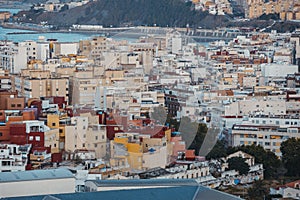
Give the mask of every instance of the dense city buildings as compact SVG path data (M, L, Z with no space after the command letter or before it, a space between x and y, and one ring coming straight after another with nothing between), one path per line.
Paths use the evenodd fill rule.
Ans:
M278 162L285 159L284 144L290 139L300 139L300 42L300 31L296 30L292 33L266 32L243 28L226 28L215 31L200 29L140 26L132 28L118 38L96 34L88 39L72 42L62 42L54 38L50 39L40 36L35 40L14 41L4 40L0 42L0 198L19 197L29 198L38 195L54 198L74 197L105 198L113 191L120 195L139 188L131 194L140 195L140 191L165 197L167 191L176 193L174 188L191 195L191 199L238 199L246 197L243 192L237 193L237 197L213 190L225 188L253 186L266 178L270 178L271 163L264 162L268 158L255 154L263 152ZM279 14L281 20L298 20L299 4L295 1L272 1L250 0L234 2L246 9L247 18L257 18L265 14ZM194 8L216 15L233 14L232 2L225 0L213 1L193 0ZM90 0L65 3L55 2L34 5L31 9L55 13L89 4ZM271 189L272 194L295 198L299 197L299 180ZM102 25L75 25L70 30L98 30L103 29ZM202 37L210 38L213 42L201 42ZM0 13L0 20L6 17L5 13ZM135 41L126 37L136 37ZM16 187L22 189L14 191Z

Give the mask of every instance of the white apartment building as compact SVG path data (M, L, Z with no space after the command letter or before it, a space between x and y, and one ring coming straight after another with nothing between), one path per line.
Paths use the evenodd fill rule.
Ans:
M225 107L225 116L247 116L251 114L253 115L257 114L272 115L285 115L287 111L286 102L285 100L279 100L281 99L275 100L266 100L268 99L262 100L256 99L253 99L249 100L244 100L233 102L231 104L223 106Z
M0 144L0 172L4 172L25 171L28 160L29 154L31 147L31 145L25 145L5 144Z
M8 70L11 73L18 73L22 70L20 69L25 69L27 66L27 49L25 46L21 46L17 44L12 43L8 42L10 43L6 43L1 46L0 47L0 68L1 66L4 70Z
M33 41L22 41L24 42L19 42L19 46L25 47L27 52L26 53L27 57L27 61L34 60L38 59L37 58L37 42Z

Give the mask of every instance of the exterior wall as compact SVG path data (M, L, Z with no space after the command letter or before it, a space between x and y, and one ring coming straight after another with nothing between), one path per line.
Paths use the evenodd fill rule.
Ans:
M0 126L0 141L9 141L10 139L10 129L8 125L4 125L6 126Z
M49 92L48 96L56 96L65 97L65 99L68 103L69 97L69 80L65 78L60 78L62 79L52 79L48 80L48 86L50 83L50 94Z
M46 61L49 57L49 51L50 53L49 47L49 43L38 43L37 46L37 59L42 61Z
M11 15L11 14L12 13L8 12L3 11L5 12L0 12L0 21L4 21L9 19Z
M95 126L90 126L87 131L86 136L87 149L90 150L95 151L95 154L96 158L102 158L107 155L106 154L107 148L106 150L107 141L106 132L106 128L107 127L103 126L93 125Z
M49 96L58 96L65 97L66 101L68 101L69 95L69 83L68 79L64 78L58 79L50 79L52 78L43 79L31 78L33 79L22 77L16 77L15 80L15 88L19 93L20 96L24 96L26 98L37 98ZM48 71L47 75L50 72ZM41 73L38 74L41 75Z
M7 98L6 101L6 109L9 110L22 110L25 106L25 99L23 98Z
M1 59L0 65L4 70L8 70L11 73L18 73L22 70L20 69L25 69L27 66L27 52L26 47L22 46L20 46L10 43L10 44L2 46L0 49L0 61Z
M74 193L75 191L75 179L73 178L68 178L66 179L44 180L27 181L11 182L1 182L0 185L0 193L2 198L7 197L17 197L35 195L59 194L62 193Z
M130 167L130 169L142 170L142 168L143 154L140 152L141 153L129 152L128 153L127 161Z
M287 187L288 188L283 189L283 192L282 197L285 198L299 199L300 195L300 189L296 189Z
M50 128L55 128L55 129L59 128L59 115L55 115L49 114L47 116L47 126Z
M142 159L143 159L142 162L143 163L142 166L143 169L150 169L158 167L165 168L167 164L167 160L168 156L167 152L167 148L165 145L164 147L156 148L155 152L151 153L151 152L144 153Z
M80 150L84 149L88 151L92 151L96 153L95 154L96 158L103 158L106 154L107 149L106 148L107 142L106 144L107 139L106 134L106 127L104 126L98 125L94 125L88 126L89 122L88 117L85 117L81 116L79 117L74 117L72 118L72 122L73 126L65 126L65 149L66 151L75 152L76 150Z
M72 102L71 100L72 105L76 105L74 104L81 105L95 105L95 101L96 89L98 85L97 82L101 80L99 79L94 79L91 77L87 77L85 78L74 78L72 81L72 88L70 88L72 93Z
M284 100L242 100L244 101L234 102L229 105L225 106L225 116L239 116L252 114L259 113L263 113L269 115L271 114L276 115L282 115L286 114L287 110L286 103Z
M243 82L242 86L245 88L252 88L252 87L257 85L256 82L257 84L256 77L243 77Z
M45 147L51 147L51 153L58 153L60 152L59 145L59 129L52 129L52 130L45 132Z
M72 54L76 55L78 52L79 44L77 43L56 43L55 45L56 55L67 55Z

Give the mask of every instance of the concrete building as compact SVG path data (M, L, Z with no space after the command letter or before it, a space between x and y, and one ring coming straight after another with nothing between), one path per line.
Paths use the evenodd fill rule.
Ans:
M232 128L233 146L247 145L251 145L253 144L262 146L264 149L269 150L275 153L279 157L281 157L281 153L280 149L281 143L289 138L300 138L299 131L297 127L283 127L276 125L256 125L234 125Z
M11 85L11 75L10 77L9 72L8 70L4 70L0 68L0 90L7 89L5 90L10 90L12 88Z
M169 142L170 138L170 132L169 136L160 138L150 138L150 135L145 135L134 133L116 133L114 140L111 141L111 158L110 162L112 166L119 167L125 167L129 165L129 169L134 170L144 170L151 169L157 167L165 168L170 160L169 156L172 152L172 146Z
M0 193L2 198L13 197L21 197L33 195L45 195L67 193L71 193L75 192L75 178L69 170L65 169L51 169L47 170L37 170L33 171L13 172L6 172L0 173Z
M4 172L25 171L28 163L29 153L31 149L31 145L24 145L6 144L1 144L0 147L0 172Z
M30 69L29 74L26 74L24 70L21 76L15 76L14 79L14 89L18 92L19 96L23 96L27 99L32 98L37 98L51 96L57 96L64 97L68 103L69 95L69 79L65 78L59 78L51 77L49 71L31 70Z
M280 19L283 20L298 20L300 16L299 15L299 11L297 1L281 0L277 1L273 1L253 0L248 0L247 3L248 3L248 7L246 11L246 16L251 19L260 17L261 15L266 14L266 15L271 14L279 14Z
M65 150L69 153L73 153L79 150L85 150L93 152L96 157L92 158L103 158L106 154L107 153L106 146L107 142L105 141L107 140L106 133L106 128L104 125L90 124L88 117L80 116L76 117L72 117L71 120L71 125L69 125L65 126Z
M25 69L27 66L27 50L26 46L24 46L16 44L9 42L7 42L0 46L0 67L4 69L4 70L8 70L11 74L18 73L22 70L20 69Z

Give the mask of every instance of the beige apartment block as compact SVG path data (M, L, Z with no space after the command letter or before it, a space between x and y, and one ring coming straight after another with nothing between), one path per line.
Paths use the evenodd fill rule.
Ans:
M68 101L69 95L69 80L66 78L37 78L21 77L17 76L13 79L15 80L14 85L14 89L18 92L19 96L23 96L26 98L37 98L49 96L61 96L65 97L65 100Z
M266 125L260 124L262 125L237 125L233 126L232 132L233 142L233 146L250 145L254 144L255 145L261 145L264 149L269 150L275 153L279 158L282 155L280 149L281 143L290 138L300 138L299 129L295 127L282 127L274 125Z
M297 19L299 11L297 1L291 0L277 0L279 1L271 0L267 2L266 2L262 0L248 0L248 8L247 17L251 19L260 17L261 15L266 14L279 14L281 20L292 20Z
M96 158L103 158L106 154L106 139L107 141L106 132L106 128L105 126L97 125L89 125L88 121L88 117L83 117L79 116L81 117L75 117L71 118L71 123L72 125L65 126L65 150L70 153L74 153L77 150L85 150L95 152L96 156Z
M60 152L59 143L60 145L59 129L52 129L44 133L45 135L45 147L51 147L51 153L58 153Z
M96 64L100 64L100 61L103 60L103 56L102 53L107 50L107 39L108 38L99 36L100 37L95 37L90 40L83 40L79 42L79 49L80 55L84 55L88 57L88 58L92 58Z

